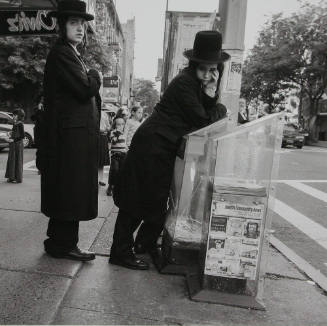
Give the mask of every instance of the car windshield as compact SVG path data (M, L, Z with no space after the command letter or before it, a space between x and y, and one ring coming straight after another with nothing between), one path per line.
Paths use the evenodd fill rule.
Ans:
M11 124L12 122L12 117L10 117L10 115L4 112L0 112L0 124Z
M298 130L298 127L296 125L292 124L285 124L284 126L284 130L287 131L294 131Z

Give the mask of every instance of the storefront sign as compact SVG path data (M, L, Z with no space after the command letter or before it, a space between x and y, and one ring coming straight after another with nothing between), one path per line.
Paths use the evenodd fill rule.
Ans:
M111 77L104 77L103 80L103 87L116 88L120 87L119 86L119 77L117 76L113 76Z
M25 35L37 35L52 34L56 32L55 28L56 24L56 19L54 18L47 17L49 10L24 10L20 11L14 10L10 10L6 11L0 11L0 36Z

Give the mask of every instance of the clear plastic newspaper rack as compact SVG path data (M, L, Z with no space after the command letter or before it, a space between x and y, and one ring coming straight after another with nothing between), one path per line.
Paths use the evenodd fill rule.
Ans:
M165 225L162 246L162 272L187 274L187 281L191 299L257 309L265 309L262 302L265 267L269 245L270 219L269 209L272 209L274 188L271 184L271 180L276 178L282 134L282 114L274 114L231 129L227 127L227 119L222 120L208 127L187 135L184 154L177 158L170 196L169 211Z

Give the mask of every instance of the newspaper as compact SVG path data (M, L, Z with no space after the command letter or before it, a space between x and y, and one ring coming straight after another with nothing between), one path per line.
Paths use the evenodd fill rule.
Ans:
M254 280L256 279L258 261L260 249L260 239L263 227L262 222L265 211L265 197L261 198L251 196L227 194L214 194L211 211L204 273L207 275Z

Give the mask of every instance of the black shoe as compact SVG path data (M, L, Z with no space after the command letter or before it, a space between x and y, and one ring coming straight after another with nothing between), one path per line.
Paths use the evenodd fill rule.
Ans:
M109 261L110 264L116 265L124 267L131 269L138 270L147 270L149 269L149 265L145 262L131 255L132 256L120 257L110 256Z
M151 248L151 249L147 251L150 256L153 260L155 260L161 257L161 251L160 247L156 248Z
M55 258L64 258L79 261L87 261L94 260L95 258L95 254L91 252L82 250L77 247L66 253L57 253L49 252L47 249L46 251L49 255Z

